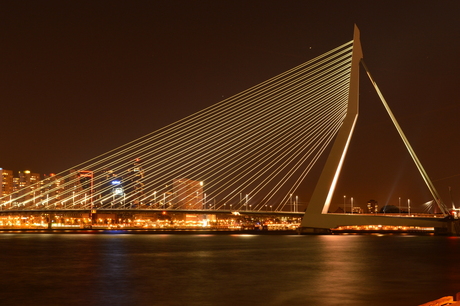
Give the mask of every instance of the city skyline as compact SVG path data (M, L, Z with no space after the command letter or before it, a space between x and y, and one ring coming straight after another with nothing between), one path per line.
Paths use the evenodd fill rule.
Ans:
M460 171L457 154L460 129L456 121L460 112L456 87L458 82L460 23L455 13L460 8L457 3L443 2L434 4L409 1L402 3L383 1L370 4L362 1L352 1L344 5L338 1L320 2L262 2L242 3L184 2L123 4L119 3L65 4L58 2L35 3L26 2L6 4L0 23L5 31L4 39L2 83L6 86L3 91L2 131L8 131L2 139L5 147L0 156L0 168L16 170L29 170L42 173L60 172L204 108L301 63L351 39L354 22L360 29L365 61L431 178L449 206L451 200L446 187L452 186L454 203L460 199ZM361 115L336 193L363 203L373 198L382 203L412 198L415 205L428 197L428 192L365 75L361 70ZM307 202L315 178L306 181L307 187L301 197ZM376 162L372 158L380 157L382 161Z

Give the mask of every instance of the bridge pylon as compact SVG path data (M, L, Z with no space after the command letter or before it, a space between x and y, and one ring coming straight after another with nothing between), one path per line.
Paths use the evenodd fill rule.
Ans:
M460 224L458 219L454 219L449 214L448 210L440 198L432 183L403 133L387 104L369 73L367 68L362 61L363 57L361 46L359 30L355 24L354 31L352 56L349 83L347 112L328 157L325 165L315 188L298 231L301 234L326 234L331 233L331 229L341 226L379 225L396 226L407 226L434 227L437 232L449 235L460 235ZM401 137L423 178L445 218L417 218L411 217L371 215L341 214L329 214L329 208L353 133L357 121L359 110L359 72L361 62Z

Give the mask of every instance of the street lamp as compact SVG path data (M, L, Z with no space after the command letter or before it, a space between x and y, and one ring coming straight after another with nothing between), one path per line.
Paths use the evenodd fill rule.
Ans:
M344 213L346 213L346 195L343 196L344 202L344 206L343 204L344 208Z

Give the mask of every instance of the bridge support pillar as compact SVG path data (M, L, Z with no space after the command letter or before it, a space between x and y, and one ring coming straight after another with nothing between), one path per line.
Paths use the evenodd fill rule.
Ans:
M332 231L328 228L323 228L305 227L300 227L296 230L298 235L328 235L332 234Z
M444 226L440 227L435 227L434 235L438 236L460 236L460 220L458 219L448 219L447 221L446 219Z

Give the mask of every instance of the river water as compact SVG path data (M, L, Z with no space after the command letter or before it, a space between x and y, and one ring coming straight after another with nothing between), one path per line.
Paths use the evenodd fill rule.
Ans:
M318 236L278 235L198 235L128 234L116 233L112 234L42 234L8 233L0 234L0 305L314 305L406 305L416 305L460 291L460 238L401 235L340 235Z

